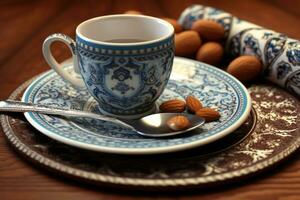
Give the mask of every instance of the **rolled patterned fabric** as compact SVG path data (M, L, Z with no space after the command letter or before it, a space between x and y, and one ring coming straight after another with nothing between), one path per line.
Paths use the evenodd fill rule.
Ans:
M200 5L192 5L183 11L178 21L186 29L190 29L193 22L199 19L203 19L214 20L223 26L225 30L226 50L227 53L233 56L246 55L254 55L262 61L264 67L263 69L262 76L274 83L289 90L299 96L300 96L300 41L289 38L283 34L267 29L252 23L241 20L224 11L213 8Z

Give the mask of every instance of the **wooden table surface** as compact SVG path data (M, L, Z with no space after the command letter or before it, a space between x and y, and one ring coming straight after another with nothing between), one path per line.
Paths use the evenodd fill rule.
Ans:
M130 9L140 10L146 14L159 17L163 16L177 18L185 7L196 3L216 7L232 13L241 18L283 33L300 40L300 3L296 0L256 1L222 0L208 1L155 0L151 1L125 0L104 0L100 1L92 0L82 1L60 0L47 1L30 0L32 1L20 0L16 1L2 0L0 4L0 88L0 99L6 99L13 90L26 80L44 71L49 69L42 56L41 47L44 40L50 33L61 32L74 37L76 26L81 22L92 17L123 12ZM151 199L155 197L163 199L214 199L218 200L225 199L279 199L283 200L290 199L300 199L300 161L299 151L282 164L262 175L237 184L224 186L208 190L199 190L174 194L151 193L137 194L133 192L123 192L115 190L107 190L77 183L46 173L45 171L31 165L17 155L9 145L0 128L0 198L4 200L9 199L134 199ZM53 50L55 56L61 61L71 56L65 46L56 44Z

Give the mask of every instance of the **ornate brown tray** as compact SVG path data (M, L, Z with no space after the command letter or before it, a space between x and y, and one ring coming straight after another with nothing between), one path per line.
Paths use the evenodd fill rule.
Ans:
M129 156L108 154L92 152L65 145L49 138L38 132L27 122L22 114L1 115L1 123L8 140L15 149L28 160L33 162L57 174L61 174L74 179L95 184L104 184L110 186L124 187L134 189L175 189L197 186L209 186L235 180L252 175L280 161L292 153L300 146L300 131L299 127L300 121L299 115L300 111L300 105L297 99L281 89L266 85L257 85L249 88L253 101L253 109L246 122L237 130L223 139L211 144L191 150L171 154L139 156ZM13 99L20 99L23 91L32 80L30 80L19 87L9 98Z

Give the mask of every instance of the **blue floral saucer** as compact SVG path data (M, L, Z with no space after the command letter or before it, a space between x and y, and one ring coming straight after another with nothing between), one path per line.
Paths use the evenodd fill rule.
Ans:
M165 90L157 102L158 105L165 100L177 98L182 99L189 95L193 95L199 98L203 102L204 106L216 108L221 114L220 120L215 122L207 123L201 128L189 133L170 138L149 138L141 136L132 131L113 124L112 123L82 118L76 118L69 119L53 116L34 113L24 113L27 120L38 130L49 137L64 143L81 148L90 150L110 153L127 154L151 154L173 152L181 150L188 149L210 143L219 139L230 133L241 125L246 119L250 111L251 105L251 100L246 88L240 82L230 75L216 68L206 64L188 59L175 57L171 77ZM41 76L30 85L25 92L22 99L25 102L32 102L36 103L47 104L69 108L99 112L96 102L87 91L77 90L67 83L64 82L52 69ZM66 64L65 68L70 69L70 64Z

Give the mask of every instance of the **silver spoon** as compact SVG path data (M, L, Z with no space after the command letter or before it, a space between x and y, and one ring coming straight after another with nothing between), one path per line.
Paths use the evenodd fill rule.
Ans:
M171 136L179 134L190 131L204 124L205 120L195 115L184 113L180 113L180 115L184 115L190 120L191 124L190 128L184 130L178 131L171 131L167 124L167 120L174 116L178 115L178 113L160 113L149 115L137 120L121 120L114 118L102 115L89 112L71 109L60 108L51 106L38 104L28 103L17 101L8 100L6 101L0 101L0 111L5 112L36 112L46 114L63 116L76 117L84 117L96 119L111 122L133 130L139 134L144 136L153 137L160 137Z

